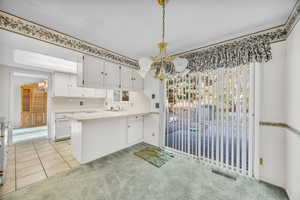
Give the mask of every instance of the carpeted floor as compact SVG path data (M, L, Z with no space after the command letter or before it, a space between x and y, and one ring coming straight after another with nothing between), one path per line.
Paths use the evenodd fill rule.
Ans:
M191 200L287 200L285 192L277 187L240 177L235 181L213 173L207 168L201 165L195 161L181 158L175 158L170 160L160 168L155 167L142 159L133 154L145 147L144 143L135 146L100 159L70 171L35 184L23 189L5 196L3 200L90 200Z

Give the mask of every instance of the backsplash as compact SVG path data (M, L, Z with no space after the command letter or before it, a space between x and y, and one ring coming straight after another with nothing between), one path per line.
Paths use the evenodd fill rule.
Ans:
M80 99L74 98L75 99L69 98L52 98L52 110L67 109L88 109L93 108L102 109L104 105L104 99L91 99L85 98L87 99L81 98Z
M129 102L114 102L111 94L110 96L108 92L108 97L105 101L105 107L106 109L111 107L112 106L116 106L118 105L122 107L124 109L122 110L138 111L144 112L145 111L150 111L150 103L149 98L144 95L144 93L140 92L135 92L131 91L130 93L129 91Z

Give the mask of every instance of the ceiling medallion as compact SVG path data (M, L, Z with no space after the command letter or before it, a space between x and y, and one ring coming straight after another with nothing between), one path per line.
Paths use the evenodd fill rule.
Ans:
M162 8L162 42L158 43L158 47L160 51L159 55L147 58L143 58L139 59L139 64L140 68L139 72L143 78L144 77L145 77L148 72L152 72L150 73L156 78L162 80L166 78L171 77L177 74L181 73L187 73L189 72L188 68L187 70L188 60L184 58L180 58L175 56L168 56L166 51L167 47L167 43L165 41L165 7L167 3L167 0L157 0L157 1Z

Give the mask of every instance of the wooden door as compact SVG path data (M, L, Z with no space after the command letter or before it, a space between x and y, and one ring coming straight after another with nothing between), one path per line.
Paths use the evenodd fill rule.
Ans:
M21 120L22 128L32 127L39 126L43 126L47 124L47 97L48 99L47 89L43 88L37 83L34 83L29 85L25 85L21 87L21 93L22 97L21 101L22 105L21 116Z

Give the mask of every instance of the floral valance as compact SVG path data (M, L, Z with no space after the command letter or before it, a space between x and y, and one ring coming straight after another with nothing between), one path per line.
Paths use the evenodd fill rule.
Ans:
M247 38L236 41L218 45L194 52L188 53L184 55L180 56L189 60L188 68L192 71L203 71L209 69L224 67L234 67L255 62L267 62L272 59L271 44L272 42L281 40L286 37L286 33L285 29L280 29L275 32L270 32L254 36L250 36Z

